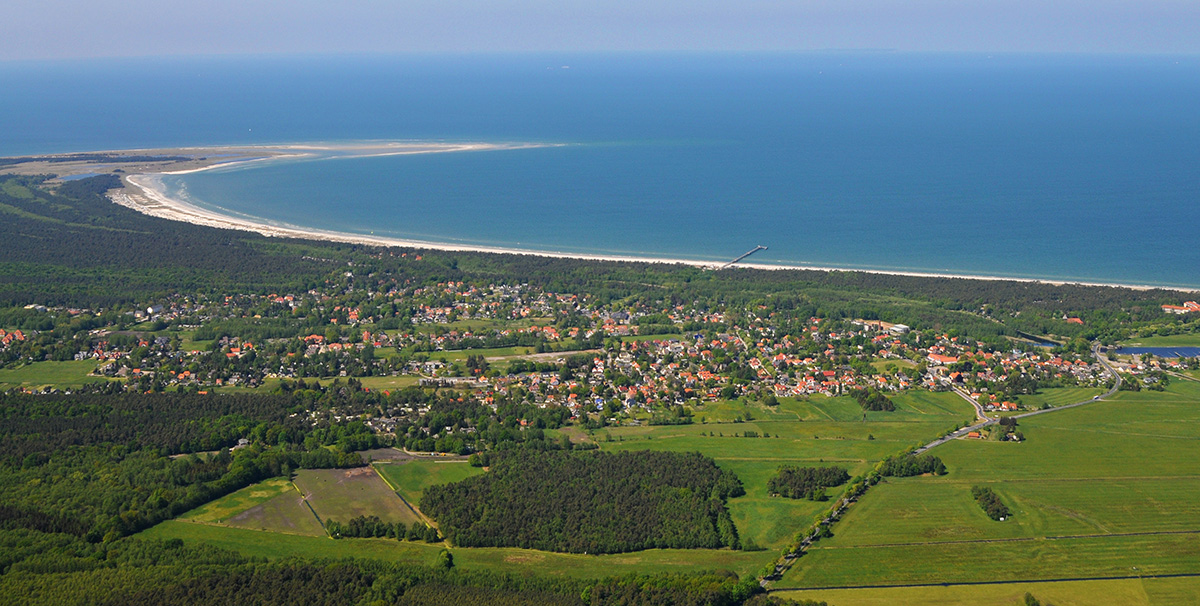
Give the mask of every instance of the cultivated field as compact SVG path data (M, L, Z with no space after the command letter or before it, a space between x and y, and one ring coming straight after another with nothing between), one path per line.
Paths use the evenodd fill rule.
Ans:
M377 516L385 522L410 524L419 519L375 472L371 466L353 469L336 469L302 470L297 473L294 481L320 519L346 522L358 516Z
M228 527L312 536L325 536L325 531L290 480L283 478L273 478L236 492L191 511L179 519L186 521L207 524L223 525Z
M820 541L775 587L827 587L1070 579L1200 573L1200 456L1200 383L1174 382L1166 392L1120 392L1112 401L1020 420L1026 443L956 440L932 451L950 468L948 476L890 479L873 488L834 529L835 538ZM975 484L993 488L1014 515L1000 523L986 517L969 492ZM842 605L882 603L892 590L907 600L917 599L917 590L873 589L824 595ZM1200 577L1160 585L1194 591L1200 584ZM970 602L966 590L950 603L997 603L984 598ZM1081 600L1090 599L1093 585L1062 585L1080 588ZM1053 598L1053 603L1101 603ZM931 599L898 603L943 603Z

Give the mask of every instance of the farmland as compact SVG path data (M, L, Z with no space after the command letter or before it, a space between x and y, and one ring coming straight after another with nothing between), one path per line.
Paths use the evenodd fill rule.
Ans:
M981 580L1018 581L1196 573L1200 552L1196 537L1200 530L1200 463L1194 455L1200 439L1200 385L1175 383L1165 392L1121 392L1112 401L1020 420L1026 442L953 441L934 450L951 471L947 476L890 479L872 489L836 526L834 538L819 542L778 584L778 589L935 583L968 583ZM990 486L1014 513L1004 522L990 521L969 494L972 485ZM838 604L870 604L889 589L836 593ZM1194 589L1200 581L1178 583Z
M345 470L339 469L303 470L296 474L295 483L320 519L344 522L359 516L377 516L385 522L410 524L419 519L370 467Z

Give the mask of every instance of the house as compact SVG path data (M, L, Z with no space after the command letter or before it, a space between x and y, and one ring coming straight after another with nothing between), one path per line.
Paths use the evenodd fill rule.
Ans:
M1162 310L1166 313L1181 314L1185 314L1193 312L1200 312L1200 304L1195 301L1187 301L1182 306L1168 305L1162 305Z

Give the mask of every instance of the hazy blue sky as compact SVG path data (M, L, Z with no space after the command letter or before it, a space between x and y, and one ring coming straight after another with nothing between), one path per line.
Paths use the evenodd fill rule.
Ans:
M913 51L1200 52L1200 0L469 0L17 0L0 12L0 59L237 53L354 52L471 52L494 51L895 49Z

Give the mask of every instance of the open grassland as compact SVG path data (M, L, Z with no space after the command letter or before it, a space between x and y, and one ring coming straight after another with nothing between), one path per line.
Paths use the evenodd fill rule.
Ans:
M617 575L714 570L729 570L739 574L752 574L778 556L771 552L742 552L726 550L650 550L625 554L596 555L564 554L512 548L453 548L454 562L457 569L486 570L581 578L601 578ZM247 555L277 559L293 556L334 558L349 557L433 565L444 545L382 539L331 539L191 523L174 520L159 524L137 536L161 539L179 538L185 541L210 544Z
M272 478L242 489L189 511L179 518L188 521L211 523L219 523L228 519L255 506L265 503L282 494L288 493L297 494L288 478Z
M1195 535L1156 535L1152 536L1116 536L1024 541L883 546L840 549L822 546L807 554L778 585L779 590L794 587L851 587L867 585L895 585L933 583L967 583L990 580L1020 581L1117 577L1121 576L1195 573L1200 556L1200 546Z
M814 397L806 401L785 398L778 407L732 401L709 403L698 413L711 421L689 425L616 427L596 432L594 438L605 451L647 450L698 451L716 460L720 467L734 471L743 482L747 495L729 501L730 511L742 537L751 539L760 546L775 550L785 546L830 507L832 503L769 497L765 485L781 465L812 466L841 465L853 475L865 472L882 459L929 440L973 417L970 406L952 393L916 392L895 397L896 412L864 412L853 399ZM745 416L748 411L753 421L736 423L732 419ZM771 437L741 437L748 431Z
M352 469L336 469L302 470L296 474L295 483L320 519L346 522L358 516L377 516L385 522L410 524L418 519L416 515L388 486L371 467Z
M1025 407L1040 408L1044 406L1055 407L1078 402L1090 399L1107 391L1101 388L1087 388L1065 387L1063 388L1043 389L1032 395L1024 395L1020 397L1021 402Z
M189 512L179 519L197 523L222 525L228 527L312 536L326 536L324 529L290 480L283 478L273 478L233 493Z
M106 381L103 377L88 376L98 365L94 360L81 360L79 361L46 361L31 363L17 368L0 369L0 387L40 387L48 385L58 387L77 387L86 383Z
M1170 606L1200 603L1200 578L1135 579L1024 583L996 585L967 585L897 588L796 591L784 591L771 594L786 598L823 601L842 606L1025 606L1024 595L1029 592L1043 603L1058 606Z
M1166 392L1120 392L1112 401L1021 419L1019 428L1028 439L1023 443L958 440L931 451L946 463L948 476L889 479L872 489L834 529L834 538L820 541L776 587L821 587L1050 579L1077 579L1144 574L1200 573L1200 456L1200 384L1173 382ZM1014 514L1003 523L989 519L971 497L970 489L977 484L991 487Z
M436 485L457 482L472 476L484 473L481 468L473 467L464 460L440 460L432 459L412 459L388 463L381 463L374 465L376 471L412 505L417 507L426 488Z

